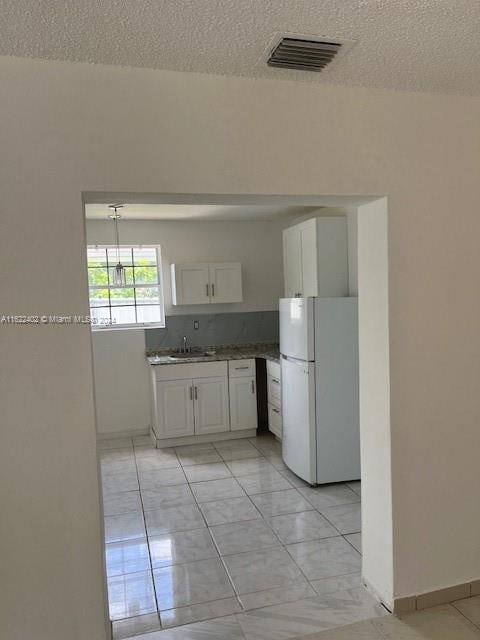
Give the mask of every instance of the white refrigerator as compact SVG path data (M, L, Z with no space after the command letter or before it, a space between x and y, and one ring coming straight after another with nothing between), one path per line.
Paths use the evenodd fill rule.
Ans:
M358 361L358 323L357 298L349 297L330 298L285 298L280 300L280 340L283 432L282 453L285 464L298 476L313 485L360 479L360 467Z

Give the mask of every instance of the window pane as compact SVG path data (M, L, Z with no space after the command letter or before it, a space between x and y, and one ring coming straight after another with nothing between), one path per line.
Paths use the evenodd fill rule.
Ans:
M88 271L88 275L89 285L96 286L108 286L108 273L106 268L100 267L89 267Z
M135 307L131 306L125 306L123 307L112 307L111 311L112 317L112 326L115 326L115 324L136 324Z
M154 247L148 248L140 247L136 247L138 248L133 248L134 262L135 265L148 266L155 266L157 263L157 252Z
M87 252L88 266L106 266L106 249L104 248L88 247Z
M135 287L137 305L147 304L151 304L160 305L159 287Z
M120 247L118 256L116 247L110 245L101 247L89 246L87 250L89 291L92 324L92 328L98 328L119 325L129 325L157 323L162 321L163 298L159 280L161 265L157 264L158 256L157 247ZM113 276L118 259L125 267L125 286L115 286Z
M158 276L157 267L145 266L134 266L135 284L154 284L158 283Z
M112 306L127 305L135 305L134 288L116 288L110 287L110 303Z
M110 326L110 311L109 307L99 307L97 308L91 308L90 312L91 320L92 327Z
M160 322L161 319L160 314L160 307L157 305L148 305L144 306L137 306L137 322L141 323L154 322Z
M124 264L126 284L128 285L133 284L133 267L125 266ZM109 282L111 286L114 285L114 278L115 266L109 268L109 278L110 278Z
M107 288L103 289L90 289L90 307L107 306L110 304L109 299L109 293Z
M132 249L128 247L120 247L119 253L120 257L120 262L124 265L132 265ZM111 247L107 249L108 257L108 261L110 266L114 266L118 262L117 251L116 247Z

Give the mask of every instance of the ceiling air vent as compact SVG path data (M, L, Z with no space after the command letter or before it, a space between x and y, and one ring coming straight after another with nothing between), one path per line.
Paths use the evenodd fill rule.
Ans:
M321 72L335 57L342 46L341 43L325 41L317 41L305 39L288 37L284 37L273 49L266 63L272 67Z

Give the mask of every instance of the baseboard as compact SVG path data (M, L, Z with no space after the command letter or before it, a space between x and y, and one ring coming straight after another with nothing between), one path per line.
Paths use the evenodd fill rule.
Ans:
M251 438L256 436L256 429L246 429L244 430L232 431L200 435L185 436L181 437L156 439L156 448L165 448L169 447L203 443L210 442L214 442L242 438Z
M467 582L456 585L411 596L403 597L394 599L393 609L393 613L400 616L417 611L436 606L449 603L473 596L480 595L480 579L475 581Z
M388 612L392 613L393 608L393 604L385 601L377 590L362 576L362 581L363 585L370 593L375 599L379 601L382 605Z

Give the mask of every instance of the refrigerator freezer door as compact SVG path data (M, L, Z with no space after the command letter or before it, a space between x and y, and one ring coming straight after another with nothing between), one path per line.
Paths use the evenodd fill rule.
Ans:
M314 364L281 357L282 409L283 432L282 437L282 457L288 468L301 478L312 484L316 484L316 432L315 409L315 381Z
M315 356L314 345L314 298L282 298L279 303L280 321L280 352L287 357L307 361L313 361Z

